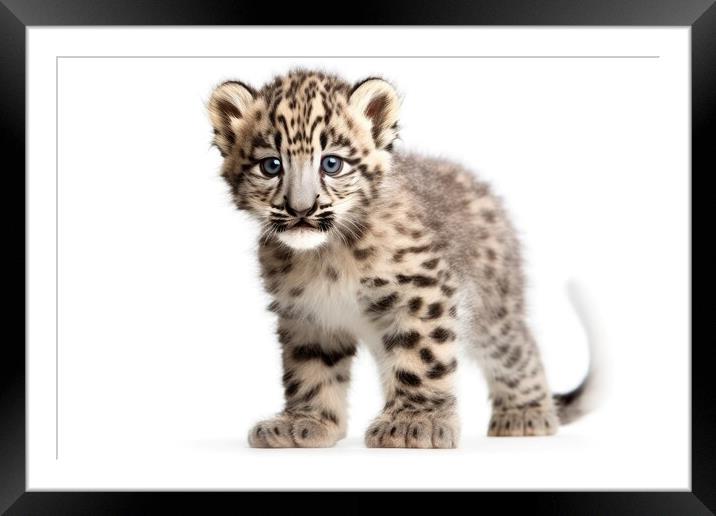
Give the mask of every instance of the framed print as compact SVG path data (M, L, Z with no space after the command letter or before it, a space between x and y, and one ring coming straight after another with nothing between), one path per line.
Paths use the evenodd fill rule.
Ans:
M296 16L296 9L224 3L62 3L4 1L2 7L6 152L24 172L24 339L10 338L3 366L0 507L9 514L125 514L156 503L186 511L220 512L220 504L282 491L305 499L348 490L354 512L370 511L380 491L402 491L408 508L430 504L421 491L455 492L541 512L707 514L714 509L713 409L706 341L692 340L692 170L713 168L707 131L713 123L716 9L711 2L633 2L451 3L447 6L366 5L344 26L321 16Z

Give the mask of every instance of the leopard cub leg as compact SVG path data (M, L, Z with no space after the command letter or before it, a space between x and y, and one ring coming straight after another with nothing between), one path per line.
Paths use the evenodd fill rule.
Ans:
M488 428L488 436L543 436L555 434L559 426L557 413L535 342L524 322L518 321L510 325L515 328L501 339L499 344L490 348L484 359L484 365L489 373L492 404L492 414Z
M258 423L249 431L249 442L252 447L267 448L306 447L330 447L346 435L346 397L352 359L356 351L354 340L348 335L326 332L305 321L281 318L279 324L279 339L283 347L282 354L284 369L283 379L285 399L285 409L276 416Z
M393 319L382 335L381 342L374 345L380 357L384 388L387 400L383 410L369 427L365 435L365 442L368 447L396 448L456 448L459 440L459 424L453 387L453 379L457 366L454 323L454 310L449 310L451 305L448 299L426 302L422 295L409 293L403 297L406 305L397 307L392 315Z
M431 409L418 409L402 407L398 407L393 410L389 407L378 417L373 421L366 433L365 440L367 447L382 448L456 448L459 441L459 422L455 409L455 397L442 397L438 395L432 399L444 405L441 410Z

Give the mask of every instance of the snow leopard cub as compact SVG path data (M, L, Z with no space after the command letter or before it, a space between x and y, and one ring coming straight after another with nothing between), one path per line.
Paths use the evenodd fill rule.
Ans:
M274 299L269 308L278 315L278 340L282 347L285 408L276 417L260 422L248 432L252 447L329 447L346 435L346 397L352 362L360 340L378 360L386 403L364 436L368 447L452 448L458 445L459 428L453 384L457 341L464 343L477 359L488 382L493 411L487 433L492 436L548 435L581 413L579 403L587 382L567 395L551 395L538 351L525 319L519 241L498 199L473 174L451 162L395 152L392 144L397 137L399 99L390 83L375 77L351 85L335 75L297 69L257 89L233 80L217 86L208 105L216 145L224 159L221 170L238 209L251 212L263 225L258 254L265 288Z

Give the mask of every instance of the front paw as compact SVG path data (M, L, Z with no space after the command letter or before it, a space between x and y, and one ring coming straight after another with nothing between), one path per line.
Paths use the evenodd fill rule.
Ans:
M258 423L250 430L248 438L250 446L256 448L287 448L300 447L309 448L330 447L334 445L341 436L338 427L329 421L325 421L308 415L289 415L283 414L275 418L262 421Z
M384 413L375 420L366 431L365 438L366 446L373 448L456 448L459 440L459 423L456 414L417 413L413 412L401 411L394 413Z

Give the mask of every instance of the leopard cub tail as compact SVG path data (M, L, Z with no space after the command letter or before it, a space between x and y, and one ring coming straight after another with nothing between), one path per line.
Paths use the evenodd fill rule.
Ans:
M569 298L586 333L589 347L589 366L588 373L578 387L566 393L553 395L554 404L557 410L559 420L562 425L569 424L595 409L601 403L604 393L604 364L602 342L599 326L594 319L592 311L587 308L589 304L584 291L575 281L570 280L567 285L567 291Z

